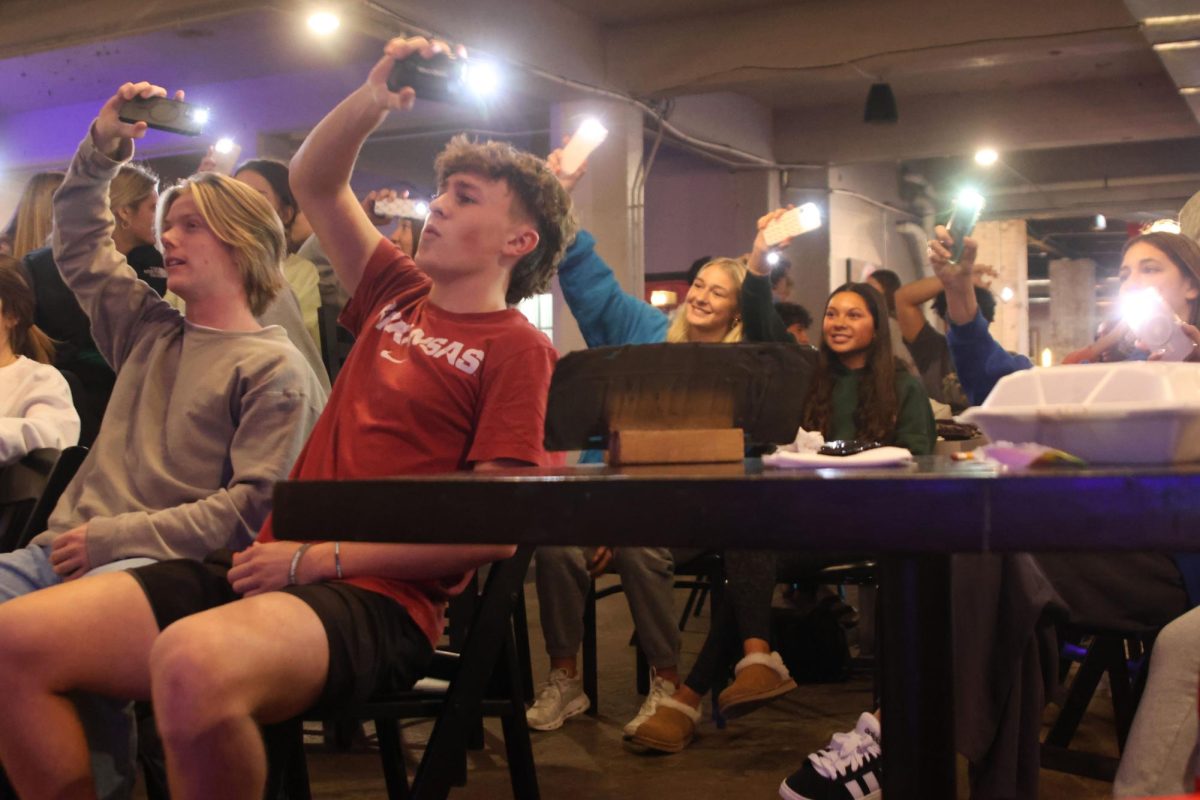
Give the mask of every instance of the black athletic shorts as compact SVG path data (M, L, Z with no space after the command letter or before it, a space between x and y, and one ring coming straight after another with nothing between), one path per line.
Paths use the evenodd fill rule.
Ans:
M347 703L363 701L372 694L409 689L426 672L433 652L426 636L400 603L379 593L339 582L290 586L280 589L301 599L315 611L325 629L329 646L329 666L326 684L314 710L335 710ZM232 554L225 549L210 554L203 562L186 559L161 562L129 570L146 593L160 629L164 629L181 618L241 599L227 580Z

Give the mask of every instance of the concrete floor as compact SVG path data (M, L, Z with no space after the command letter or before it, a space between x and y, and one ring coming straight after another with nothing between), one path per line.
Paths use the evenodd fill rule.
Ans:
M859 714L871 706L870 676L857 677L843 684L804 685L772 705L717 730L706 712L697 740L680 755L651 757L630 754L621 747L621 727L635 714L641 700L634 692L634 654L628 645L632 624L622 595L603 600L598 606L600 715L575 717L554 733L531 732L542 797L588 800L595 798L776 798L779 781L799 766L806 754L826 744L832 733L852 727ZM377 754L364 748L348 753L325 753L314 747L308 756L314 797L342 800L384 797L384 787ZM486 749L471 754L468 786L452 791L452 798L489 800L511 796L498 720L488 720ZM1097 800L1111 796L1111 784L1043 771L1041 799ZM1097 698L1076 740L1079 747L1116 754L1108 698ZM535 677L544 676L547 666L537 621L537 599L532 584L526 584ZM708 614L690 622L683 639L683 664L688 666L701 645ZM430 723L413 723L404 730L412 774L430 729ZM965 770L960 762L958 796L966 798ZM681 609L687 594L679 591L676 600Z

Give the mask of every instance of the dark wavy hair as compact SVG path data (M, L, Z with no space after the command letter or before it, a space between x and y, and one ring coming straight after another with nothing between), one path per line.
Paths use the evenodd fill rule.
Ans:
M19 261L9 256L0 255L0 315L14 323L9 334L9 344L14 353L45 364L53 363L55 348L52 340L34 324L35 310L35 296L25 279Z
M284 224L285 231L289 231L299 211L299 206L290 187L289 178L289 167L282 162L272 159L260 158L245 161L236 168L233 174L234 178L244 171L250 171L257 174L267 181L278 198L281 205L285 211L290 211L288 215L280 214L281 220Z
M897 371L904 369L893 356L884 296L867 283L849 282L835 289L827 301L825 313L831 300L840 293L852 292L862 297L873 319L874 338L866 350L866 362L859 385L857 406L854 412L855 438L889 443L894 440L900 404L896 388ZM806 430L819 431L828 439L832 434L833 416L833 391L840 362L838 355L831 349L822 334L813 386L804 409L803 426Z

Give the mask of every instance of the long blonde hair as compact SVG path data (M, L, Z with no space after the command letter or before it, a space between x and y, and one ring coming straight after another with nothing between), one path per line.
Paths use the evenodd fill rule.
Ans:
M109 192L109 206L115 217L118 209L134 208L158 189L159 178L149 167L140 163L132 162L122 165L110 183Z
M743 340L743 325L740 310L740 292L747 273L747 267L741 260L726 258L718 258L710 261L697 272L697 276L711 267L720 267L734 281L737 294L738 307L732 326L720 342L724 343L735 343ZM666 341L676 343L689 341L690 326L686 318L686 309L680 307L667 331Z
M52 208L52 196L65 179L65 173L58 171L39 172L31 177L25 186L13 220L12 241L12 255L19 260L29 252L44 247L53 225Z
M156 222L160 237L164 218L175 201L184 193L189 193L200 213L216 237L231 248L234 261L241 275L249 309L254 316L261 315L284 284L282 263L288 251L283 225L276 211L262 195L241 182L217 173L203 172L182 180L167 190L160 200Z

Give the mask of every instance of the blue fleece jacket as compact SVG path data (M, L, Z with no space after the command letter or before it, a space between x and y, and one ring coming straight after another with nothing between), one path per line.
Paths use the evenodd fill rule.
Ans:
M589 347L657 343L665 340L669 320L665 314L642 300L626 293L621 287L611 269L595 252L595 239L589 232L581 230L559 264L558 271L559 282L565 299Z
M947 339L955 369L964 392L972 405L981 405L1000 378L1017 371L1032 368L1032 362L1024 355L1009 353L992 337L982 313L977 311L976 318L964 325L949 324Z
M1007 352L990 334L986 320L978 311L975 319L964 325L950 324L947 336L950 352L961 384L971 403L976 406L983 402L1000 378L1017 371L1032 368L1032 362L1025 356ZM1171 556L1181 573L1190 602L1194 605L1200 605L1200 553L1178 553Z

